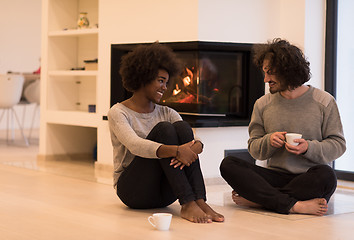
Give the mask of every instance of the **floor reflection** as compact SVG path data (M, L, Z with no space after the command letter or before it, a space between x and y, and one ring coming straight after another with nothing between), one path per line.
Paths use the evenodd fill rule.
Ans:
M75 178L82 180L95 182L112 185L112 171L97 170L95 167L95 163L92 159L72 160L38 160L37 158L39 146L38 145L38 139L34 133L34 139L32 139L29 147L26 147L20 144L14 144L8 145L4 139L0 139L0 164L2 164L45 172L52 174ZM207 184L207 196L209 204L220 206L233 206L242 210L260 214L283 218L290 220L296 220L313 217L313 216L292 214L288 215L276 214L265 210L255 209L243 209L237 206L232 202L231 195L232 188L225 184ZM346 181L338 181L338 187L329 204L328 215L341 214L354 212L354 183ZM38 137L38 131L36 132Z

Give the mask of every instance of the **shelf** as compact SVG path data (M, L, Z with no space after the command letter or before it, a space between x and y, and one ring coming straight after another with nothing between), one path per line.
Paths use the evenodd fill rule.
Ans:
M97 127L98 125L98 116L96 113L92 113L80 111L59 111L50 110L46 111L46 117L47 123L56 124L68 125L86 127Z
M54 71L49 71L48 75L51 76L97 76L98 72L97 70L74 70L76 71L68 70L52 70Z
M42 0L43 10L42 14L43 20L42 30L43 34L42 63L42 71L44 87L41 93L41 116L43 116L41 123L40 153L44 155L66 155L75 156L84 153L91 153L97 142L97 136L98 128L101 119L98 114L89 112L91 105L97 105L98 101L96 96L98 81L98 70L69 70L75 68L80 68L85 66L85 60L98 58L98 42L99 38L98 17L98 7L100 0ZM80 12L87 12L89 21L92 27L81 29L76 28Z
M90 35L98 35L98 28L90 28L88 29L74 29L64 30L50 31L48 34L48 36L52 37L69 36L75 37L79 36Z

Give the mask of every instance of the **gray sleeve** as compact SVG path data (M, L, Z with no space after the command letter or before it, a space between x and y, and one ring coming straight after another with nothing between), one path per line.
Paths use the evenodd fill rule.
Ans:
M270 158L277 149L277 148L271 146L270 141L270 135L272 134L267 134L264 127L264 122L262 116L262 112L265 106L265 98L260 98L262 99L257 100L254 107L249 126L249 131L248 150L252 157L258 160L266 160Z
M337 105L334 99L329 102L328 106L324 106L323 115L322 133L323 137L323 141L313 140L308 141L309 144L307 152L304 155L304 157L313 162L320 164L327 164L331 162L341 156L346 150L346 142L344 137L342 125Z
M118 111L110 110L108 114L109 124L110 129L111 133L111 137L112 135L134 155L146 158L158 158L156 154L158 149L162 144L146 139L139 137L131 126L129 122L129 116L125 113Z

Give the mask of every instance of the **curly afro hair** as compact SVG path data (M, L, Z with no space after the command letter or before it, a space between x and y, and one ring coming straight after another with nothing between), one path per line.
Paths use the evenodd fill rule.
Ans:
M298 47L291 45L288 41L276 38L272 41L270 41L266 44L257 44L253 47L254 55L254 62L261 70L263 66L263 62L265 59L269 60L269 74L273 74L277 76L290 91L302 85L306 82L311 78L310 67L309 68L310 63L306 59L302 51Z
M146 85L152 81L156 78L160 69L166 70L168 73L170 78L180 75L182 65L173 52L170 48L156 41L155 43L137 46L135 49L122 57L121 66L119 72L122 78L123 87L130 92L134 92Z

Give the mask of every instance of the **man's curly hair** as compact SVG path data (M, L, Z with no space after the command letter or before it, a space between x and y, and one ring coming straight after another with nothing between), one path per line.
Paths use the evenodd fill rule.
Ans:
M180 73L182 65L173 52L170 48L164 45L157 42L151 43L153 44L140 45L127 54L123 56L121 62L121 66L119 72L122 78L123 87L130 92L134 92L151 82L156 78L158 74L158 70L162 69L168 72L170 78L177 76Z
M270 41L266 44L257 44L253 47L254 55L254 63L262 70L264 59L269 60L269 74L275 74L290 91L302 85L310 79L311 75L309 66L310 64L305 57L302 51L298 47L291 45L288 41L276 38L272 41Z

